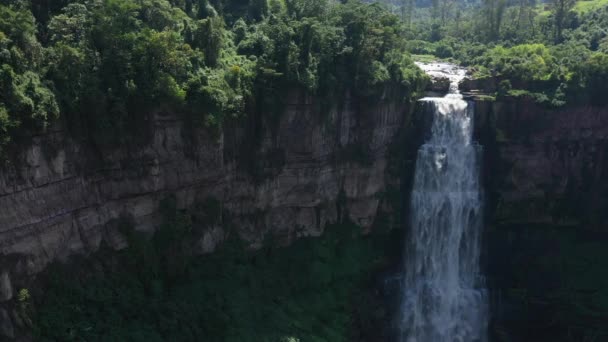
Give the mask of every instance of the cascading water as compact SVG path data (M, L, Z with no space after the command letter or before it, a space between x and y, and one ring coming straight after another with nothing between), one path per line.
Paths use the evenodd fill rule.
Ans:
M422 69L433 76L449 77L451 83L449 94L441 98L429 97L420 100L433 117L430 137L418 151L411 202L411 230L407 239L400 327L400 342L486 342L488 315L488 307L483 278L480 274L479 258L480 252L480 233L482 226L482 196L479 178L479 163L480 147L472 141L473 109L458 91L458 82L464 78L465 71L448 64L418 64Z

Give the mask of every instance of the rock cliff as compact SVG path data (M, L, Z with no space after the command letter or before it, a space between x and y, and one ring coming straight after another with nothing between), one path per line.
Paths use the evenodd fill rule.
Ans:
M596 339L603 340L608 338L605 320L608 314L607 295L608 279L602 270L608 267L608 256L605 242L608 237L608 189L605 180L608 175L608 108L588 106L575 106L553 109L540 106L526 99L505 99L495 102L477 101L477 138L484 146L484 178L487 197L485 251L483 258L492 301L491 339L498 341L564 341Z
M407 207L393 208L388 197L396 193L407 203L407 190L416 150L429 123L419 110L412 116L410 105L383 100L374 104L348 97L334 108L324 109L320 102L300 91L292 90L285 99L285 106L278 116L259 112L225 125L219 134L193 127L172 111L157 110L145 129L151 131L148 143L103 148L76 141L59 124L29 140L0 172L0 304L0 336L14 335L10 302L31 279L53 261L96 251L102 244L118 250L127 245L118 223L127 217L139 231L152 232L161 221L160 204L163 199L174 196L178 208L193 208L213 199L231 221L204 226L195 252L210 253L233 231L255 249L268 237L286 245L299 237L320 235L327 223L348 219L369 230L382 210L407 212ZM530 334L529 319L560 313L573 322L573 308L555 307L547 296L563 294L562 288L549 286L543 279L575 279L578 272L535 263L543 258L556 259L563 245L558 229L569 228L605 233L608 226L608 187L604 181L608 175L608 108L583 106L548 109L525 99L505 99L498 101L476 101L476 139L484 146L484 174L487 230L485 260L495 310L492 336L503 336L506 329L514 340L540 340L548 338L545 330ZM572 260L589 260L585 253L568 252ZM389 154L399 153L397 172ZM588 318L575 325L595 325ZM588 287L581 287L581 297L590 293ZM529 265L530 271L523 273L521 265ZM598 303L597 297L583 300ZM564 334L556 328L554 337ZM606 293L600 288L593 295ZM524 290L527 297L519 297Z
M608 176L608 107L579 106L554 109L543 107L525 99L512 99L498 102L477 102L477 124L478 139L484 147L486 189L490 194L489 219L496 224L517 222L584 225L588 228L605 228L608 224L608 214L605 210L608 203L608 188L603 180Z
M102 149L75 141L59 126L31 138L31 142L18 153L13 163L0 170L0 301L9 301L25 279L30 279L53 260L64 260L73 254L86 254L96 251L102 243L118 250L126 245L117 223L120 218L128 217L139 231L153 231L160 221L159 202L168 196L175 196L178 208L189 208L212 198L218 202L222 211L230 213L230 226L254 249L269 235L283 244L299 237L320 235L327 223L347 218L367 229L372 227L386 190L399 182L387 175L387 151L410 118L407 104L384 101L372 104L348 97L333 109L323 110L318 102L303 92L295 90L286 98L284 110L276 117L259 113L225 126L220 134L212 134L204 128L192 128L173 113L160 111L153 114L150 124L151 136L149 143ZM199 253L211 253L228 233L226 225L215 225L206 228L197 244Z

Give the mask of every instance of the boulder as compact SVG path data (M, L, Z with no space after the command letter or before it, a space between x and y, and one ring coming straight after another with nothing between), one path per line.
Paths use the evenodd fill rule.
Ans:
M485 77L483 78L466 78L462 80L459 84L459 88L461 92L471 92L475 91L488 94L488 93L492 93L496 92L498 88L497 86L498 82L497 78L493 77Z
M427 87L427 91L429 91L446 94L449 90L450 86L450 81L448 77L438 76L432 76L430 85Z

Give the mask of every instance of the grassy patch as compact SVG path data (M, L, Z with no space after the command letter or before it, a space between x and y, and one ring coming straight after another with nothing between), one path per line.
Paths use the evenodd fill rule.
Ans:
M550 8L550 4L545 3L541 3L536 6L536 11L538 16L541 17L546 18L550 16L551 14Z
M573 9L573 11L577 12L579 14L583 14L592 11L600 9L604 7L608 6L608 0L585 0L583 1L578 1L575 5Z
M475 98L476 101L481 101L492 102L496 101L496 96L494 95L482 94L480 95L476 95Z

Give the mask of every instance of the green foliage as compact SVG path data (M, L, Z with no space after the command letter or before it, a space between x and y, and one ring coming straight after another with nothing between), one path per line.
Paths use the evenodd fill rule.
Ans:
M563 30L569 15L571 15L571 11L576 3L576 0L552 0L551 12L553 17L555 36L555 41L559 43L563 41Z
M606 95L608 92L608 84L606 81L608 78L608 54L604 53L596 52L589 57L585 63L581 65L582 72L582 78L585 85L585 89L589 92L590 101L595 104L602 105L608 104L608 99Z
M7 110L16 124L23 122L39 123L46 126L48 119L58 115L58 108L53 93L46 87L41 82L37 74L31 71L27 71L22 74L17 74L9 65L5 64L0 67L0 87L4 90L1 97Z
M42 48L35 38L36 31L33 16L27 11L0 4L0 156L18 127L23 124L26 128L45 128L51 120L57 117L59 110L55 97L48 85L40 76L42 56Z
M31 297L31 296L28 289L24 288L20 290L19 291L17 297L18 302L21 303L26 303L30 301Z
M608 313L608 276L603 270L607 267L608 252L602 242L604 236L600 233L583 232L567 227L558 228L539 225L530 227L504 227L491 239L500 239L503 246L509 245L509 253L496 257L504 273L498 286L504 294L503 301L510 303L509 320L507 329L516 340L587 341L602 341L608 339L608 330L603 322ZM527 230L527 234L520 234L522 228Z
M193 68L202 64L202 54L186 43L184 35L194 24L182 11L161 0L149 0L136 3L122 0L112 0L99 3L87 2L83 5L70 5L64 8L63 13L52 18L49 24L49 32L51 36L50 55L56 62L48 71L62 97L63 108L73 124L91 133L99 143L108 143L127 139L150 109L161 104L181 105L186 98L185 87ZM73 65L68 71L59 67Z
M192 111L201 113L194 116L197 118L202 118L206 127L220 128L225 117L229 117L236 118L244 112L246 101L252 94L253 82L255 78L255 62L238 55L226 56L221 62L221 68L207 68L203 69L195 76L190 79L187 87L188 91L187 102Z
M533 98L536 102L554 106L562 106L568 103L589 103L601 105L605 103L604 96L600 95L605 93L607 89L602 80L606 77L606 54L599 52L593 53L580 43L569 41L555 46L546 46L542 44L523 44L510 47L498 46L491 49L482 55L473 59L474 76L478 78L487 77L489 72L494 76L504 80L499 84L498 91L499 98L506 95L518 97L525 96ZM505 88L507 80L513 89Z
M316 1L287 1L285 12L280 5L268 17L256 23L248 25L243 21L237 21L233 29L238 51L242 55L255 56L258 64L258 81L266 86L276 89L278 84L298 84L310 91L330 99L339 98L347 88L362 96L372 96L382 93L382 88L390 84L403 88L406 100L423 88L426 78L406 55L400 24L397 18L380 6L364 4L354 1L341 5Z
M384 234L363 237L356 226L350 224L329 226L323 237L298 240L288 247L275 247L270 241L258 252L246 252L235 234L213 255L182 259L186 267L177 267L172 258L192 240L193 230L181 228L191 226L187 213L176 211L172 199L163 205L167 220L151 240L130 233L130 248L117 254L105 254L70 271L59 266L52 271L50 285L44 296L37 299L36 331L39 340L136 341L330 341L351 341L350 326L357 296L366 286L369 274L384 261L388 236ZM201 207L212 210L214 200L207 200Z
M503 97L510 93L512 89L512 87L511 82L508 80L504 80L499 83L497 95L499 97Z
M608 53L608 7L604 0L553 0L540 3L534 0L513 1L487 0L475 3L463 1L452 2L439 0L425 3L410 14L412 21L405 33L408 38L406 45L409 52L420 55L432 55L438 58L449 58L453 61L469 66L475 77L497 76L498 80L507 79L520 91L527 90L529 95L542 102L555 106L577 103L588 103L599 104L596 89L603 91L604 87L592 80L585 69L591 55L596 52ZM404 0L403 6L408 6Z
M501 46L496 47L488 51L483 57L483 64L500 74L510 78L514 78L525 81L547 81L559 76L555 74L556 67L556 63L548 48L541 44L525 44L515 46L511 48L505 48Z
M226 38L226 34L224 31L224 24L222 19L218 17L212 17L203 19L197 22L197 26L194 35L193 47L201 48L204 54L206 66L215 67L218 63Z
M343 4L319 0L226 1L110 0L58 1L51 4L35 0L32 4L0 5L0 135L0 150L21 127L44 128L61 113L73 134L101 145L110 145L144 138L150 113L161 107L188 114L194 123L200 123L219 133L225 119L242 117L248 107L273 112L261 107L278 105L269 101L287 86L301 86L314 94L322 94L328 102L336 101L349 89L362 96L381 96L386 86L399 87L405 101L422 89L426 79L406 55L402 27L397 17L381 6L353 1Z
M597 10L601 10L607 6L608 6L608 0L584 0L582 1L577 1L574 5L573 10L576 12L580 14L584 14L593 11Z
M30 12L24 9L0 4L0 35L3 48L0 61L3 63L11 63L17 72L23 72L26 68L36 66L41 61L41 47L35 38L36 30L35 20Z

